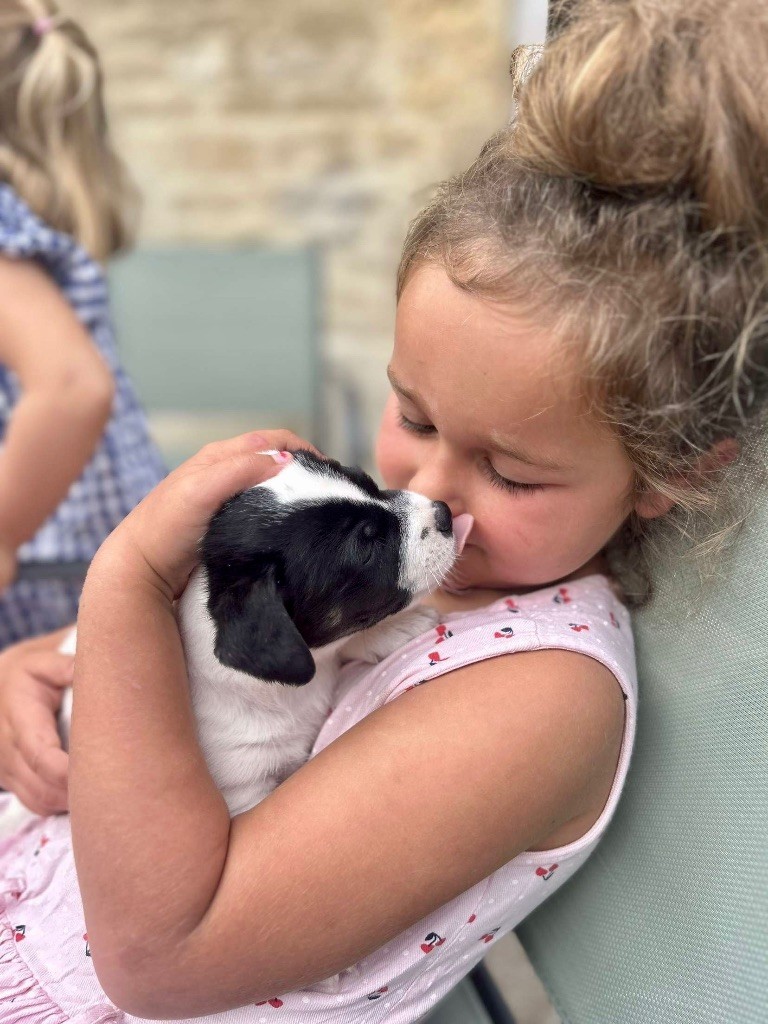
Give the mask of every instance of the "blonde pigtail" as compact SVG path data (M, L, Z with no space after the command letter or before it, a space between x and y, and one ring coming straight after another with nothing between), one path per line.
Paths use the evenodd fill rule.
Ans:
M33 210L51 226L71 234L97 259L104 260L133 243L138 196L110 142L102 95L102 77L97 53L82 29L47 0L1 0L0 5L0 37L4 51L0 60L0 177L12 185Z

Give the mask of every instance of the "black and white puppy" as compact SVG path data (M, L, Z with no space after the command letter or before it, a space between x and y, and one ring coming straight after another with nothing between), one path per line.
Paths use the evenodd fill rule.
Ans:
M383 491L365 472L299 450L278 475L229 499L213 518L201 544L201 562L176 606L200 743L213 778L233 815L253 807L305 761L329 710L340 664L355 659L376 663L438 622L438 612L413 604L418 597L439 586L451 568L472 522L469 516L456 517L456 538L449 506L409 491Z
M230 499L212 520L201 547L202 559L179 603L179 625L187 659L191 695L201 743L211 773L233 815L255 805L305 761L329 710L340 661L355 658L377 662L437 622L437 612L412 606L416 598L439 585L452 566L457 552L449 506L407 491L381 491L367 474L300 450L277 476Z

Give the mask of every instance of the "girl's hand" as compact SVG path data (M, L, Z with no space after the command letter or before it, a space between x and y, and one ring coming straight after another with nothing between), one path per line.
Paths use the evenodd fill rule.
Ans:
M15 549L0 543L0 593L6 590L13 582L17 573L17 554Z
M16 794L23 804L34 813L45 815L68 810L67 788L68 755L63 751L56 724L56 718L62 699L64 689L72 683L74 658L52 649L42 649L38 640L13 645L0 653L0 786Z
M286 450L309 449L320 454L312 445L286 430L248 433L227 441L211 443L171 473L132 511L110 536L97 553L91 571L109 574L115 566L143 576L171 600L180 596L199 557L198 546L212 517L226 499L247 488L263 482L277 474L281 468L271 457L260 454L266 450Z

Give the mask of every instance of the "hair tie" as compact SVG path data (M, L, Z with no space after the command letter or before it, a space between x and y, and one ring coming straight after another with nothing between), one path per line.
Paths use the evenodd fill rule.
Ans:
M36 19L32 24L32 30L34 34L40 38L47 34L57 26L58 19L53 16L44 16Z

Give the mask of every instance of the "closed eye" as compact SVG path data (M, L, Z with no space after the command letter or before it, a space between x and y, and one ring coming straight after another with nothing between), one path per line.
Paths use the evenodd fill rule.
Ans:
M492 485L509 493L520 494L536 492L544 489L544 484L534 484L511 480L501 476L486 458L481 464L483 473ZM398 412L398 419L400 427L420 437L433 435L437 430L433 425L416 423L404 416L402 412Z
M514 494L530 493L544 489L544 485L527 483L511 480L500 475L488 460L484 459L482 463L482 469L484 474L493 486Z
M414 434L421 436L429 435L435 433L436 428L428 424L420 424L410 420L405 417L402 412L398 412L398 417L399 425L404 429Z

